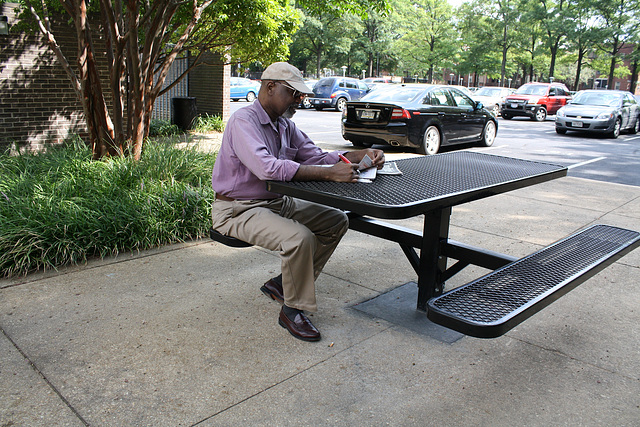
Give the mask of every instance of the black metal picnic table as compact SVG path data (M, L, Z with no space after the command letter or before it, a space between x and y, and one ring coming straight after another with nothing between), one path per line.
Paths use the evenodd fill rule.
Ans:
M395 161L403 175L378 175L372 183L303 182L297 181L288 182L272 181L267 182L267 187L270 191L338 208L349 212L350 228L385 239L399 243L418 276L418 310L425 310L429 299L442 293L444 282L468 265L473 264L494 270L513 262L516 258L489 250L471 246L448 239L452 206L458 205L566 176L567 168L560 165L466 151L456 151L442 154L405 159ZM424 223L422 232L379 220L384 219L404 219L413 217L424 214ZM447 268L447 258L456 259L456 263ZM414 249L420 249L419 256Z

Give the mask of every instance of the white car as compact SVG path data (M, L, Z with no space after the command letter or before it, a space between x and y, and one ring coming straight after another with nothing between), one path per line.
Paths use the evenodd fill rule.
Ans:
M486 86L477 90L473 95L473 99L482 103L484 107L488 110L496 117L499 116L501 105L504 101L505 97L513 93L515 89L500 87L494 87Z

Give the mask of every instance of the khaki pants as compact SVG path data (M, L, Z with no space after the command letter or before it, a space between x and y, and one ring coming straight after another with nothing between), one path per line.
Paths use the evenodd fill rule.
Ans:
M315 281L348 228L348 219L345 213L340 210L286 196L275 200L228 201L218 200L214 202L212 212L213 228L224 234L267 249L280 252L283 289L286 306L302 310L316 311Z

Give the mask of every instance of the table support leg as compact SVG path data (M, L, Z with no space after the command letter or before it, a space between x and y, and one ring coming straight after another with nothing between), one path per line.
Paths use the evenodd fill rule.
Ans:
M423 229L423 236L422 245L420 252L420 264L418 274L418 295L417 310L426 311L426 305L428 300L433 297L441 294L443 289L442 276L446 269L447 257L441 254L441 243L448 239L449 228L451 212L451 207L429 212L425 214Z

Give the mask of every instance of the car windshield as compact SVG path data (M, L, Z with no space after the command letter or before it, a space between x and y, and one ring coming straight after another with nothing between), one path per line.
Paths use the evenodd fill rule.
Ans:
M386 89L378 89L364 96L361 100L364 101L389 102L412 102L424 93L425 88L415 87L394 87Z
M518 90L514 93L518 94L527 95L537 95L544 96L546 93L548 86L546 85L525 85L518 88Z
M479 96L496 97L500 96L502 90L499 88L484 87L475 92L474 96Z
M572 104L576 105L585 105L608 106L618 106L621 100L621 96L617 94L608 93L604 92L581 92L572 100Z

